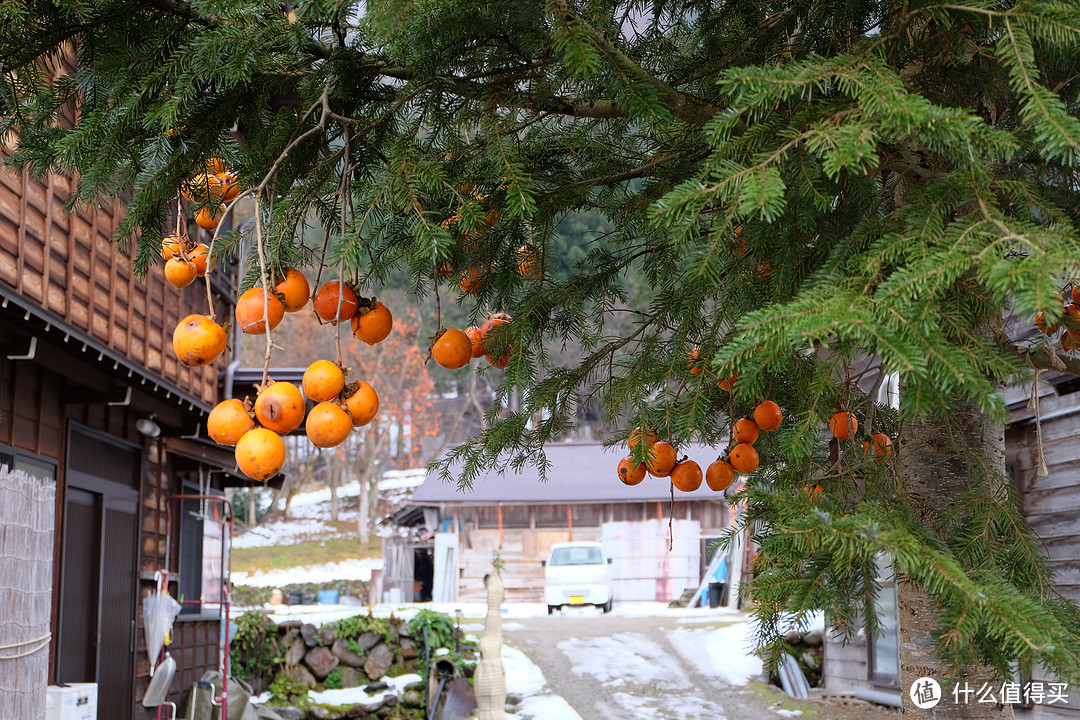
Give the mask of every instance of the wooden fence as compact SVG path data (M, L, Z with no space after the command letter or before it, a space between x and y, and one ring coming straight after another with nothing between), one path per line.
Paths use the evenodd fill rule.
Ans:
M0 607L4 609L0 614L0 718L38 718L44 715L48 677L56 482L42 480L0 465Z

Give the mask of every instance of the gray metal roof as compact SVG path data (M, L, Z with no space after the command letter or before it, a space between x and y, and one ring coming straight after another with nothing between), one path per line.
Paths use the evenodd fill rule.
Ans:
M564 503L633 502L671 500L670 480L649 475L637 486L625 486L617 476L617 464L628 452L625 444L607 448L597 442L554 443L545 447L545 453L550 464L547 483L541 483L536 467L526 467L517 473L511 469L501 476L492 470L482 473L469 490L460 491L454 483L443 482L437 473L429 473L412 497L411 504L458 503L474 504L501 503ZM679 447L679 456L687 455L702 467L703 472L719 453L717 448L692 445ZM676 500L699 499L722 499L722 494L714 492L703 482L701 487L692 493L675 492Z

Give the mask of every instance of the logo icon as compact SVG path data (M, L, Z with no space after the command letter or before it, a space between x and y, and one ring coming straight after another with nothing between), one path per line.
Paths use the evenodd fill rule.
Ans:
M935 679L928 677L923 677L916 680L912 685L909 692L909 696L916 707L920 709L929 709L938 705L941 699L941 689L939 684Z

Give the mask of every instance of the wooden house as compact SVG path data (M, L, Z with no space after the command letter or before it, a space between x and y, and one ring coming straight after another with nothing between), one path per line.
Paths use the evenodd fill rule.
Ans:
M733 525L733 514L724 494L713 492L705 485L691 493L674 492L668 480L649 476L639 485L629 487L620 482L615 471L623 453L595 442L574 442L546 445L547 481L542 483L534 466L508 473L483 472L468 491L442 481L437 474L429 474L408 505L391 519L403 531L385 540L381 598L388 601L482 599L484 576L490 571L496 551L504 563L503 578L509 600L543 601L544 570L541 564L553 543L574 540L603 541L612 563L615 601L670 601L679 597L687 587L697 587L705 569L708 544ZM704 468L718 455L715 448L695 447L681 449Z
M140 703L151 673L142 628L142 598L155 588L155 572L168 569L170 593L189 601L174 628L172 653L178 664L173 696L219 662L221 619L220 591L227 562L221 501L180 500L175 495L209 493L223 497L223 485L235 481L233 454L197 437L219 395L219 377L230 361L224 356L205 368L189 368L177 362L171 346L172 331L182 317L207 311L208 295L202 281L180 290L165 282L159 264L142 281L133 276L131 254L109 242L124 209L115 202L69 214L63 210L73 182L53 174L43 182L0 169L0 463L25 471L56 491L52 556L33 559L30 568L52 568L51 596L43 604L52 638L33 661L48 652L47 677L29 677L43 711L46 684L77 682L98 683L98 717L119 720L153 717ZM223 268L214 272L213 300L218 317L229 318L234 300ZM0 716L7 717L4 703L20 673L19 660L0 662ZM18 523L0 507L0 554L21 552L16 534L2 532ZM4 578L1 592L16 596L30 591L20 578Z
M1080 603L1080 525L1076 518L1080 505L1080 378L1056 372L1042 372L1039 385L1039 413L1042 441L1042 453L1049 475L1038 476L1039 444L1035 410L1031 402L1031 385L1009 387L1004 396L1010 414L1006 429L1006 469L1021 495L1023 516L1041 542L1054 575L1054 587L1065 597ZM838 692L899 696L909 689L900 687L898 631L895 583L890 568L883 562L881 566L882 595L879 603L885 632L877 638L869 638L861 632L846 644L836 635L826 636L824 677L827 689ZM1057 702L1015 707L1017 717L1080 719L1080 694L1074 690L1066 703ZM1031 678L1017 678L1025 682L1041 683L1044 688L1056 680L1038 668Z

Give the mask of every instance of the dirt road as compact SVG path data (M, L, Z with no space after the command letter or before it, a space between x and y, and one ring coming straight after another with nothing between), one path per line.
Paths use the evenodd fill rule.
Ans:
M832 708L821 703L796 704L754 680L760 672L760 663L746 653L747 626L732 617L678 619L670 617L628 617L585 612L505 622L504 635L508 643L523 651L542 671L552 692L564 698L583 720L626 720L633 717L654 720L723 720L727 718L788 718L800 716L820 720L857 717L873 720L898 718L896 712L864 706L853 715L850 708Z

